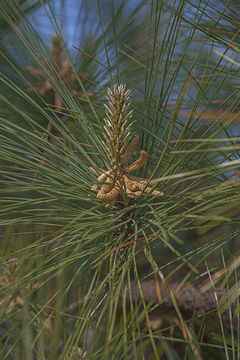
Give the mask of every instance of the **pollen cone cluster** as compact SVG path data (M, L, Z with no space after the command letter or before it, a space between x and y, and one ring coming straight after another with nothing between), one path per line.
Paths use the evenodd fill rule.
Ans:
M18 305L22 306L24 304L24 300L22 296L21 292L18 288L17 284L19 272L18 262L17 258L12 258L4 265L3 269L3 273L0 277L0 307L6 306L5 315L10 314L15 308ZM39 285L37 282L33 284L28 285L24 288L25 293L31 292L32 290L37 289Z
M104 145L110 157L110 170L98 170L91 168L98 176L97 181L104 184L100 187L97 183L92 186L91 190L97 191L97 198L106 202L106 207L112 207L116 201L121 201L124 194L133 199L139 198L144 193L149 193L158 197L163 195L163 192L152 190L152 186L156 183L155 179L150 182L146 179L128 175L132 172L135 171L143 166L147 160L147 154L144 150L140 151L140 155L138 159L131 164L127 165L132 156L139 141L138 137L133 138L130 142L131 134L131 124L127 125L132 113L129 109L130 90L127 90L123 84L118 86L114 86L113 90L109 90L107 95L108 105L105 105L106 109L106 115L104 128L105 132L104 137Z

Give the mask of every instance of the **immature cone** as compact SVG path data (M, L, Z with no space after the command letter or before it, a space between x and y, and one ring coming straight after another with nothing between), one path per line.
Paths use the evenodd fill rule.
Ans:
M122 161L122 157L127 147L129 141L130 133L130 129L131 125L127 127L127 123L131 116L132 111L128 112L129 104L129 99L131 94L131 90L126 90L126 86L122 84L118 86L116 84L112 90L108 89L108 93L107 95L108 101L108 105L105 105L107 118L105 120L105 146L112 160L111 163L113 170L117 172L122 171L123 165Z

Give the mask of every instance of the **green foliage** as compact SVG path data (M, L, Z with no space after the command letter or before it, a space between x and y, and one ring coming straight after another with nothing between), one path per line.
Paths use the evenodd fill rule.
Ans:
M126 1L81 1L76 7L77 20L71 40L62 22L70 0L62 1L63 12L62 20L54 7L55 1L3 1L0 6L0 168L1 235L0 258L2 269L0 279L0 359L50 360L59 359L238 359L240 354L239 333L239 225L240 197L238 116L239 112L239 86L238 5L235 1L221 2L222 7L203 1L141 1L136 4ZM92 186L99 183L98 174L111 169L111 161L106 146L105 108L107 89L122 84L132 91L131 103L132 117L128 119L132 136L140 139L130 164L137 159L141 150L147 153L147 162L133 174L148 180L141 196L133 198L121 195L111 207L99 199ZM44 36L43 29L32 21L39 10L51 24L51 37ZM92 17L98 20L95 25L88 21ZM163 197L154 195L163 190ZM144 192L151 183L152 189Z

